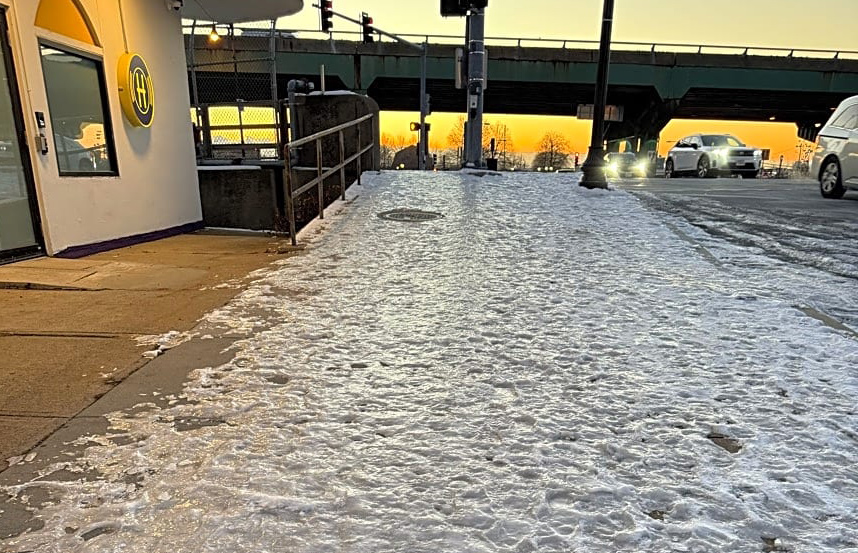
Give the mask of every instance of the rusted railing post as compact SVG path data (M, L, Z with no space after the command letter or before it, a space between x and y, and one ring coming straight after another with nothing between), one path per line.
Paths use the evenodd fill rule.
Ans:
M361 186L362 160L362 155L358 155L356 159L357 179L357 185ZM359 146L357 151L359 152L363 149L361 128L361 124L357 124L357 141Z
M286 188L285 194L286 202L287 215L289 222L289 230L292 245L297 247L296 226L293 193L292 173L291 160L291 151L288 143L284 148L284 180Z
M322 179L323 171L321 138L316 140L317 162L317 176L319 180L317 185L319 204L319 219L324 219L324 180Z
M341 129L338 134L339 134L340 162L340 175L342 194L342 200L345 201L346 199L346 184L345 161L345 150L344 133Z

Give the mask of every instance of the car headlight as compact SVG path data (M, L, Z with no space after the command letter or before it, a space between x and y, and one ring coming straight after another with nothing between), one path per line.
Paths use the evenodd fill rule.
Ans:
M618 173L619 167L618 162L614 162L610 164L609 163L608 168L607 168L609 172L614 173Z
M761 157L762 155L762 150L758 149L754 151L754 156L757 157Z
M729 150L725 148L723 148L715 151L716 156L723 158L727 159L725 158L729 157Z
M646 173L647 169L647 163L642 161L638 162L635 166L635 170L638 172L642 173Z

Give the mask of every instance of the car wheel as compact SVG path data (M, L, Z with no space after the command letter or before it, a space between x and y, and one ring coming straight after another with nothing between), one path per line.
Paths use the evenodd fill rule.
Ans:
M843 197L846 191L842 183L842 178L840 165L838 161L835 157L830 157L823 163L819 178L821 195L825 198L838 199Z
M665 165L665 179L669 179L674 177L674 164L673 160L669 158L666 162Z
M699 160L697 166L696 176L699 178L705 178L709 175L711 167L710 161L708 156L703 155Z

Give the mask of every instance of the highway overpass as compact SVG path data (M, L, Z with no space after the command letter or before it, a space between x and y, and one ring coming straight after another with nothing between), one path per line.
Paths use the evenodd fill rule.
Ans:
M858 53L804 52L697 46L693 51L665 52L659 46L643 47L613 51L608 103L624 106L624 122L609 124L606 139L639 138L642 143L655 137L672 118L794 122L801 136L811 140L841 99L858 93ZM328 90L347 89L366 93L378 102L382 110L418 111L420 53L406 45L389 42L367 44L346 40L318 40L281 37L276 38L276 70L280 96L285 96L287 81L294 78L307 78L319 83L319 67L325 64ZM486 113L575 116L578 105L592 103L598 50L588 47L560 47L556 47L489 45L489 84L486 94ZM252 87L250 78L235 79L225 74L233 71L232 59L255 59L268 54L269 41L237 36L211 49L203 36L196 36L194 51L200 103L212 103L267 99L264 87ZM455 44L429 44L428 87L434 112L465 112L465 92L454 87ZM260 65L259 72L263 77L267 69ZM242 64L244 72L253 64Z

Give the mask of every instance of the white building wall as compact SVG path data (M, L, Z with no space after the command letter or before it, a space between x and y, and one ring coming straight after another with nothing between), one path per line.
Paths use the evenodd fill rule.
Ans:
M70 248L196 223L202 220L190 117L186 65L179 14L168 10L162 0L121 0L129 50L142 55L149 67L155 91L155 117L151 128L132 128L123 114L118 93L117 64L125 49L118 0L80 0L94 26L101 48L97 48L33 27L39 0L0 0L10 8L7 17L11 27L11 38L29 136L36 134L33 112L45 112L48 126L47 135L51 151L46 156L36 152L32 138L30 144L47 253L54 254ZM39 37L102 57L119 176L59 177L39 49Z

